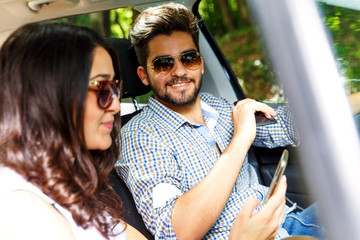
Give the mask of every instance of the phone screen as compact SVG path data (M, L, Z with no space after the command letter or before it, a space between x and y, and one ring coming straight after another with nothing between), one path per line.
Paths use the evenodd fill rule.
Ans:
M256 125L258 126L262 126L272 124L278 123L277 122L274 118L270 118L270 119L265 116L263 112L257 111L259 112L255 112Z
M267 194L265 198L264 199L263 203L264 205L274 192L284 172L287 165L288 159L288 154L289 156L288 150L284 149L277 167L271 183Z

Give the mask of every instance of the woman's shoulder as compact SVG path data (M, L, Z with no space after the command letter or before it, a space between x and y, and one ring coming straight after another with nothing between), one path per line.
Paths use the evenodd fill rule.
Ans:
M0 225L9 231L0 231L0 239L10 239L10 234L16 233L16 236L11 238L18 239L104 239L94 226L87 229L80 228L73 220L70 212L59 205L45 194L37 187L29 182L21 175L9 168L0 166ZM124 225L120 223L114 231L122 233L113 239L127 239L124 230Z
M12 169L7 167L4 167L0 166L0 196L9 193L22 190L24 191L31 192L41 198L45 201L50 204L54 204L54 201L44 194L43 193L40 189L32 184L26 180L24 176L21 175Z
M49 203L35 193L25 190L17 190L1 194L0 202L0 210L1 214L0 219L0 224L4 230L0 234L0 239L32 239L32 237L39 239L74 239L71 228L67 220Z
M68 239L72 239L72 234L70 226L66 220L52 205L53 201L45 195L35 186L30 183L21 175L9 168L1 166L0 169L0 224L4 230L0 234L0 239L20 239L31 238L31 236L37 239L61 239L60 237Z
M38 188L29 182L21 175L9 168L0 166L0 226L8 231L0 231L0 239L75 239L79 240L85 239L89 240L96 239L104 239L94 226L87 229L80 228L73 220L70 212L59 205L45 194ZM117 237L111 239L127 239L124 226L121 222L116 228L115 232L122 233Z

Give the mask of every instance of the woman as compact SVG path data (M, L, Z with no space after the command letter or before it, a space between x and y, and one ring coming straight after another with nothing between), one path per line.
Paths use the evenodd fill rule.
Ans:
M14 32L2 46L0 54L0 83L2 90L0 94L0 220L0 239L126 239L126 234L137 239L143 238L132 227L121 222L121 201L108 185L107 179L119 152L119 143L118 139L120 122L120 70L116 53L112 49L105 41L89 29L63 24L36 23L26 25Z

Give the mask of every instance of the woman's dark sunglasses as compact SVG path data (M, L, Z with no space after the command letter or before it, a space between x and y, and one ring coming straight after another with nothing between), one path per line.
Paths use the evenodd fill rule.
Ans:
M167 75L173 68L175 64L175 59L173 58L178 58L179 60L185 68L191 70L195 70L199 68L201 64L201 56L199 52L195 51L189 51L178 55L173 55L156 57L152 62L152 65L148 67L152 69L153 69L156 74L163 76Z
M97 99L98 105L101 109L105 109L109 107L111 104L116 93L116 95L120 102L121 97L120 82L119 80L107 81L100 81L92 80L90 81L89 82L89 87L96 87L96 89L93 89L89 88L89 90L96 91L97 93Z

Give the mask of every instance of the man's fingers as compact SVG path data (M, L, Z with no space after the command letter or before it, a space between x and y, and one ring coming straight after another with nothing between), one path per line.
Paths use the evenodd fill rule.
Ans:
M245 202L242 208L241 212L245 217L249 217L253 214L252 213L254 210L259 204L260 203L259 200L256 199L252 197L248 197L245 201Z
M263 103L257 101L253 99L245 99L237 102L235 106L237 108L241 108L245 107L252 111L254 114L256 111L260 111L264 113L264 114L267 118L271 118L277 115L277 114L274 109L267 105Z
M245 99L241 100L240 100L236 102L235 106L238 107L239 107L247 103L253 102L257 101L256 100L248 98Z
M285 217L285 213L283 211L282 214L280 218L279 219L279 223L278 221L279 226L281 226L283 222Z
M274 194L270 197L268 201L264 206L263 208L267 209L268 207L274 214L279 207L285 204L285 195L287 187L286 178L286 177L287 176L283 175L279 183L279 184L275 190Z
M275 190L274 196L275 195L278 193L283 196L285 196L286 191L287 187L287 180L286 175L283 175L276 189Z

